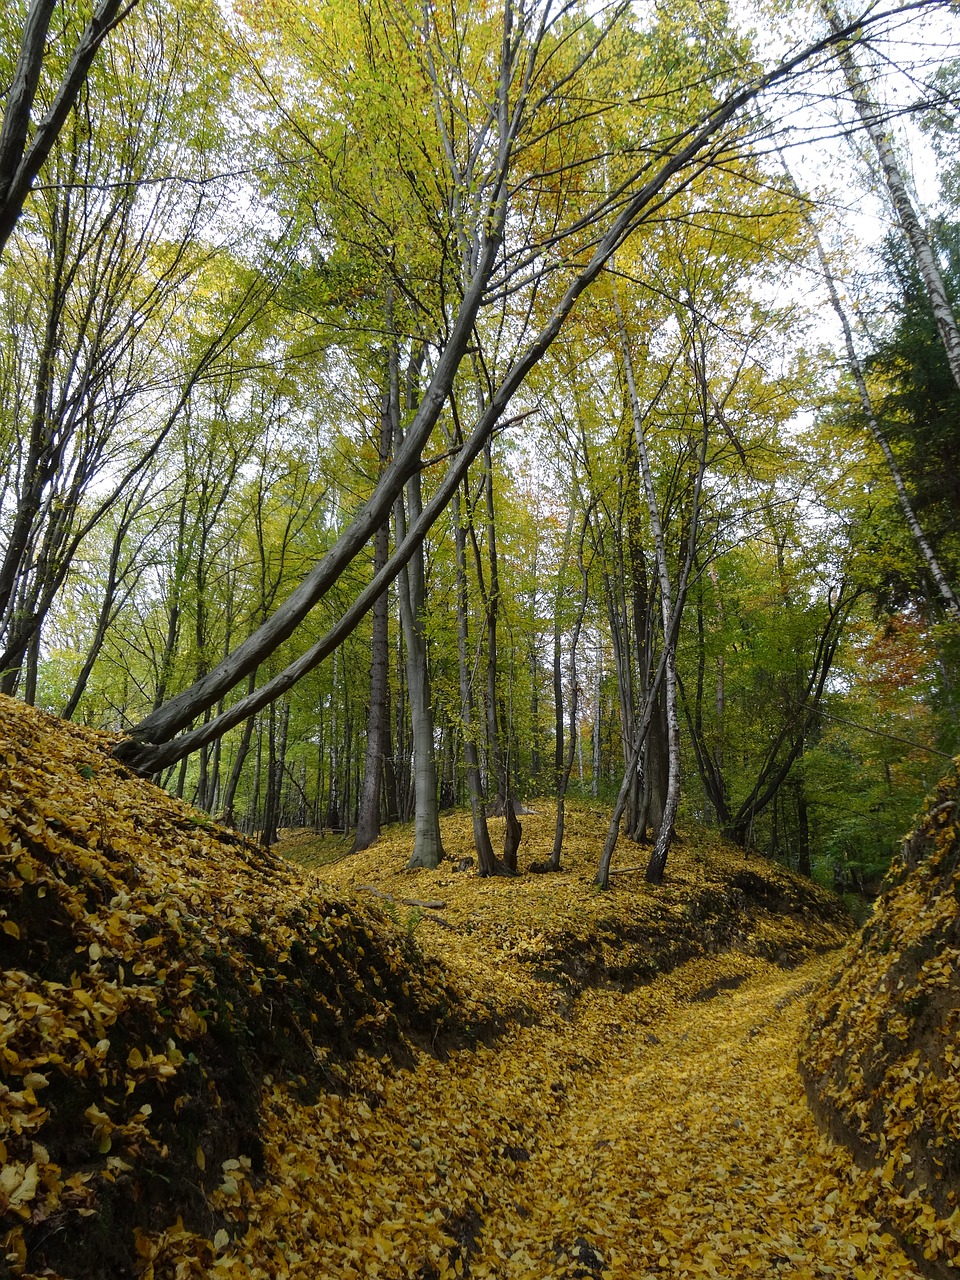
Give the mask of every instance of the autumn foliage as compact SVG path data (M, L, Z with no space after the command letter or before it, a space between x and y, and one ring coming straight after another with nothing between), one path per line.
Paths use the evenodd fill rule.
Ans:
M917 1273L871 1207L875 1180L812 1124L794 1062L810 990L850 928L833 897L757 857L747 858L693 830L682 833L665 886L651 889L625 860L608 894L590 885L607 818L598 807L572 806L563 874L482 881L460 862L469 852L469 818L445 818L446 860L436 872L406 872L410 831L392 828L372 849L312 869L261 849L129 774L110 757L110 739L4 699L0 704L0 934L4 954L0 1017L0 1230L6 1269L22 1277L244 1278L478 1280L772 1275L915 1278ZM538 857L552 834L552 814L543 806L523 819L527 857ZM318 858L314 840L285 842L303 865Z

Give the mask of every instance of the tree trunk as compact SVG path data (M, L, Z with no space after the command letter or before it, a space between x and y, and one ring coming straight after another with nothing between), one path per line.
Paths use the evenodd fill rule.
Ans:
M423 618L426 600L424 556L422 542L398 579L401 621L406 652L405 665L413 744L415 844L407 867L437 868L444 855L439 824L439 800L431 696ZM420 515L420 475L419 470L407 484L407 498L411 523ZM405 537L407 520L402 501L397 502L398 543Z
M457 593L458 675L465 770L470 802L474 843L477 854L479 876L506 875L504 866L495 855L487 826L477 743L473 693L470 679L466 565L466 539L461 516L460 493L453 497L452 512L456 553Z
M894 455L886 436L877 419L853 338L853 333L820 238L814 230L814 241L821 269L834 310L842 326L849 367L857 389L863 413L868 426L883 455L893 480L902 512L921 556L937 588L948 614L955 618L960 617L960 603L923 531L915 513Z
M135 7L137 0L124 6L123 0L101 0L80 36L52 102L29 138L32 110L46 48L48 30L55 4L50 0L33 0L24 25L21 49L13 82L8 92L0 141L0 254L13 231L28 194L78 98L90 67L103 41L112 29Z
M925 286L934 317L954 380L960 389L960 332L948 299L936 257L915 210L890 137L885 128L879 111L863 81L849 43L838 40L835 50L859 116L876 150L892 205L909 243ZM835 36L841 35L846 28L831 0L823 0L823 12Z
M381 593L372 608L371 660L364 768L359 798L357 826L351 852L358 852L370 846L380 835L381 798L389 725L389 602L387 593ZM388 369L381 413L379 451L381 472L387 464L392 448L391 377ZM384 520L374 536L374 575L384 568L389 557L389 522Z
M667 775L658 830L646 874L647 882L661 884L673 833L680 793L679 721L677 711L676 632L671 625L674 620L674 595L670 579L665 540L651 469L644 428L644 418L636 385L632 354L624 320L618 304L619 335L641 473L653 538L660 592L664 653L663 705L666 722ZM651 786L651 794L660 799L659 792Z
M588 569L584 559L584 546L593 504L584 515L579 538L578 557L582 588L579 607L570 641L570 678L571 694L569 718L569 739L565 761L557 779L557 810L553 848L546 864L536 864L536 869L555 872L560 870L565 820L565 799L579 743L579 688L577 664L577 649L589 600L589 580ZM562 717L560 724L562 745Z
M285 701L280 704L279 726L277 725L276 704L271 704L268 727L268 773L261 842L267 848L276 842L280 823L282 782L284 770L289 716L289 703Z
M364 766L360 794L357 827L351 852L357 852L370 846L380 835L381 795L387 744L389 709L389 675L388 597L385 593L378 598L372 612L371 663ZM376 534L374 553L374 572L385 564L388 554L389 531L386 522Z
M218 820L226 825L233 826L235 822L234 809L237 791L245 762L249 753L256 717L252 715L244 722L239 745L223 795L221 810ZM248 679L248 686L253 685L257 673L253 672Z

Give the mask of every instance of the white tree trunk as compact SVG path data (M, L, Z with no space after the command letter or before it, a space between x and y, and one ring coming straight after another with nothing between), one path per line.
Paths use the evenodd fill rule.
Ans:
M836 46L837 56L859 116L876 150L888 192L897 217L910 245L924 284L954 380L960 389L960 332L948 299L937 260L911 200L891 139L885 128L879 111L863 81L849 44L839 42ZM830 0L823 0L823 11L834 34L840 33L846 26Z

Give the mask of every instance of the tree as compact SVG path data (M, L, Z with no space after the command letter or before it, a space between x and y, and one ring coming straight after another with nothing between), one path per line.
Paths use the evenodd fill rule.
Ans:
M419 74L440 125L439 144L443 159L441 248L449 252L445 229L449 226L459 250L442 333L429 378L401 445L367 503L318 565L263 627L202 679L137 725L117 754L141 770L179 758L282 691L324 657L400 571L446 503L525 378L553 343L581 295L590 287L615 252L639 226L655 217L720 157L729 165L746 145L738 118L761 93L795 76L832 45L883 20L885 12L815 42L766 72L740 66L737 86L720 96L694 102L695 111L680 120L651 111L646 137L633 130L609 194L585 207L581 184L586 162L569 174L549 174L537 165L539 142L557 136L556 103L568 121L582 116L574 89L616 24L599 27L587 16L520 10L508 2L498 19L495 41L487 14L458 47L477 57L467 78L441 54L445 46L429 23L402 52L417 51ZM487 397L486 407L422 513L377 579L376 590L364 590L330 634L276 679L202 729L174 737L285 641L371 537L414 472L447 400L485 309L529 289L528 322L536 319L532 298L545 299L542 272L553 290L546 319L532 326ZM561 182L563 201L550 200L551 218L531 193ZM443 120L457 120L458 137L443 134ZM563 64L553 56L561 45L573 61ZM393 15L401 31L407 16ZM468 25L476 15L460 15Z
M832 31L839 38L834 47L858 115L876 150L886 187L898 220L910 246L924 285L954 381L960 389L960 331L946 291L937 258L911 200L903 173L882 115L863 80L849 40L841 36L846 24L830 0L823 0L823 10Z
M164 444L199 387L258 315L274 287L268 276L252 275L203 244L203 225L214 213L215 194L204 183L202 147L216 147L218 118L197 125L202 111L220 106L223 86L212 74L196 86L192 108L173 117L172 101L182 90L196 30L164 23L162 14L115 42L110 62L91 71L89 88L108 99L95 134L85 112L71 115L47 164L50 181L37 191L1 262L7 337L0 353L9 394L0 410L0 440L10 445L0 465L0 506L5 518L0 547L0 669L4 690L12 692L39 647L42 628L85 538L158 465ZM146 171L176 161L184 166L181 177L148 183Z
M48 34L57 0L31 0L23 28L19 55L11 84L7 91L0 137L0 255L9 240L32 187L78 100L96 54L109 33L130 14L139 0L100 0L87 24L77 38L72 54L41 118L34 120L48 46Z
M917 518L898 464L886 434L880 425L866 381L865 372L854 343L852 329L841 299L819 236L814 233L817 255L832 305L842 327L849 369L855 383L863 415L871 433L883 455L895 487L899 504L921 557L942 599L943 605L949 615L960 620L960 603Z

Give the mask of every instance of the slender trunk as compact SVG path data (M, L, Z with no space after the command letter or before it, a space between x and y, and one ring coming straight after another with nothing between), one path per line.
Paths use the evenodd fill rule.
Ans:
M782 727L771 744L754 786L724 829L724 834L745 847L749 847L756 819L773 800L792 768L803 747L804 737L820 703L846 621L861 592L859 588L849 591L843 583L835 600L831 598L827 619L818 640L810 671L798 696L794 717Z
M389 708L389 677L388 597L384 592L375 604L372 613L371 663L364 766L360 794L356 832L351 852L357 852L368 847L380 836L381 794L387 743ZM374 571L382 567L388 556L389 530L385 523L375 536Z
M120 583L132 567L130 561L122 576L120 572L120 556L132 521L142 506L142 500L138 499L127 505L114 534L108 563L106 580L103 586L103 595L93 636L70 696L60 712L61 718L70 720L78 707L110 627L116 618L122 603L117 600ZM132 588L128 586L125 593L125 599Z
M855 347L852 330L819 236L813 235L823 276L834 309L842 326L850 371L856 385L863 414L869 428L884 457L894 483L901 509L919 552L938 590L947 612L954 618L960 617L960 603L923 531L914 511L895 457L875 414L862 366Z
M667 651L665 646L661 651L659 661L638 716L635 741L614 806L594 883L601 889L608 890L611 864L628 798L644 747L654 706L663 677Z
M371 660L364 768L359 797L357 827L351 852L358 852L370 846L380 835L381 797L388 734L389 704L389 602L387 593L381 593L372 609ZM381 470L386 466L392 447L391 379L388 373L381 414L379 453ZM389 557L389 523L384 521L374 535L374 575L383 569Z
M667 684L669 746L671 755L668 799L663 822L647 868L647 881L661 883L671 840L679 795L679 728L676 687L676 649L678 632L695 552L708 439L707 422L704 417L684 558L674 598L669 578L664 540L652 480L626 325L619 304L615 304L629 397L645 490L647 494L656 551L663 625L662 649L654 677L647 689L632 756L622 783L603 850L595 883L604 890L609 887L610 866L619 831L620 822L644 747L654 707L662 681Z
M584 546L591 513L589 509L584 516L579 539L578 561L582 587L578 611L570 641L570 679L571 693L569 719L569 739L564 766L557 780L557 809L553 847L548 862L539 868L548 871L560 871L565 819L565 798L577 751L580 745L579 726L579 682L577 666L577 649L589 600L589 581L588 568L584 559Z
M531 743L530 772L534 787L539 790L542 784L541 780L543 751L542 727L540 720L540 671L537 648L539 636L531 633L528 638L529 674L531 692L530 699L530 721L532 737ZM531 622L536 617L534 604L531 600L530 613Z
M241 737L224 793L219 821L227 825L234 825L235 821L234 810L236 795L245 762L249 753L256 717L252 715L244 722ZM248 689L255 684L256 673L254 671L248 678Z
M860 118L876 150L892 205L909 243L922 278L953 377L960 389L960 332L949 301L936 257L913 205L892 141L885 127L880 113L863 80L849 43L838 41L835 46L836 54ZM838 37L846 28L831 0L822 0L823 11L834 35Z
M179 641L181 605L184 578L186 569L185 560L186 556L187 492L185 487L179 505L176 543L173 564L173 577L166 602L167 614L167 626L163 650L158 663L157 681L153 706L157 708L163 704L171 679L174 660Z
M499 570L493 485L492 449L488 439L483 450L487 550L489 579L486 594L487 650L486 683L486 714L488 759L497 783L495 810L506 813L511 799L510 784L507 772L498 712L498 661L497 638L500 597Z
M646 873L647 882L661 884L672 839L680 792L679 724L677 711L676 636L671 634L671 624L674 614L674 599L667 559L666 546L647 448L643 416L637 390L631 348L622 314L619 309L620 342L634 427L638 456L653 538L660 592L664 651L663 703L666 721L667 783L659 828Z
M271 704L268 726L268 773L261 842L267 848L276 842L280 820L281 795L289 718L289 703L285 700L280 706L280 715L276 716L276 704Z
M28 705L35 705L36 701L41 634L38 628L32 636L27 647L26 654L23 697L24 702Z
M250 719L256 723L256 746L254 760L254 773L244 830L249 834L254 832L257 828L260 809L260 798L262 781L263 717L257 716Z
M809 878L812 873L809 822L809 813L805 782L801 769L797 782L797 803L798 825L797 860L797 869L799 873Z
M483 876L505 874L505 869L495 855L487 826L477 745L473 695L468 657L469 647L466 565L466 539L461 517L459 492L453 498L452 513L456 551L458 671L465 771L470 801L473 834L478 862L478 875Z
M646 876L648 882L659 885L662 881L668 854L674 835L674 827L680 794L679 720L677 710L677 691L676 649L674 644L667 648L664 678L664 698L667 716L669 762L668 767L667 794L660 827L648 865Z
M602 684L601 676L598 670L594 694L594 713L592 725L591 758L591 778L590 793L592 798L597 799L599 791L599 781L601 770L601 706Z
M398 579L401 621L406 652L406 677L413 743L414 819L415 828L414 845L407 867L436 868L444 855L439 824L439 803L432 707L423 618L426 599L424 557L422 543ZM420 472L407 485L407 498L411 521L415 521L420 514ZM401 501L397 503L398 543L405 536L407 519Z

